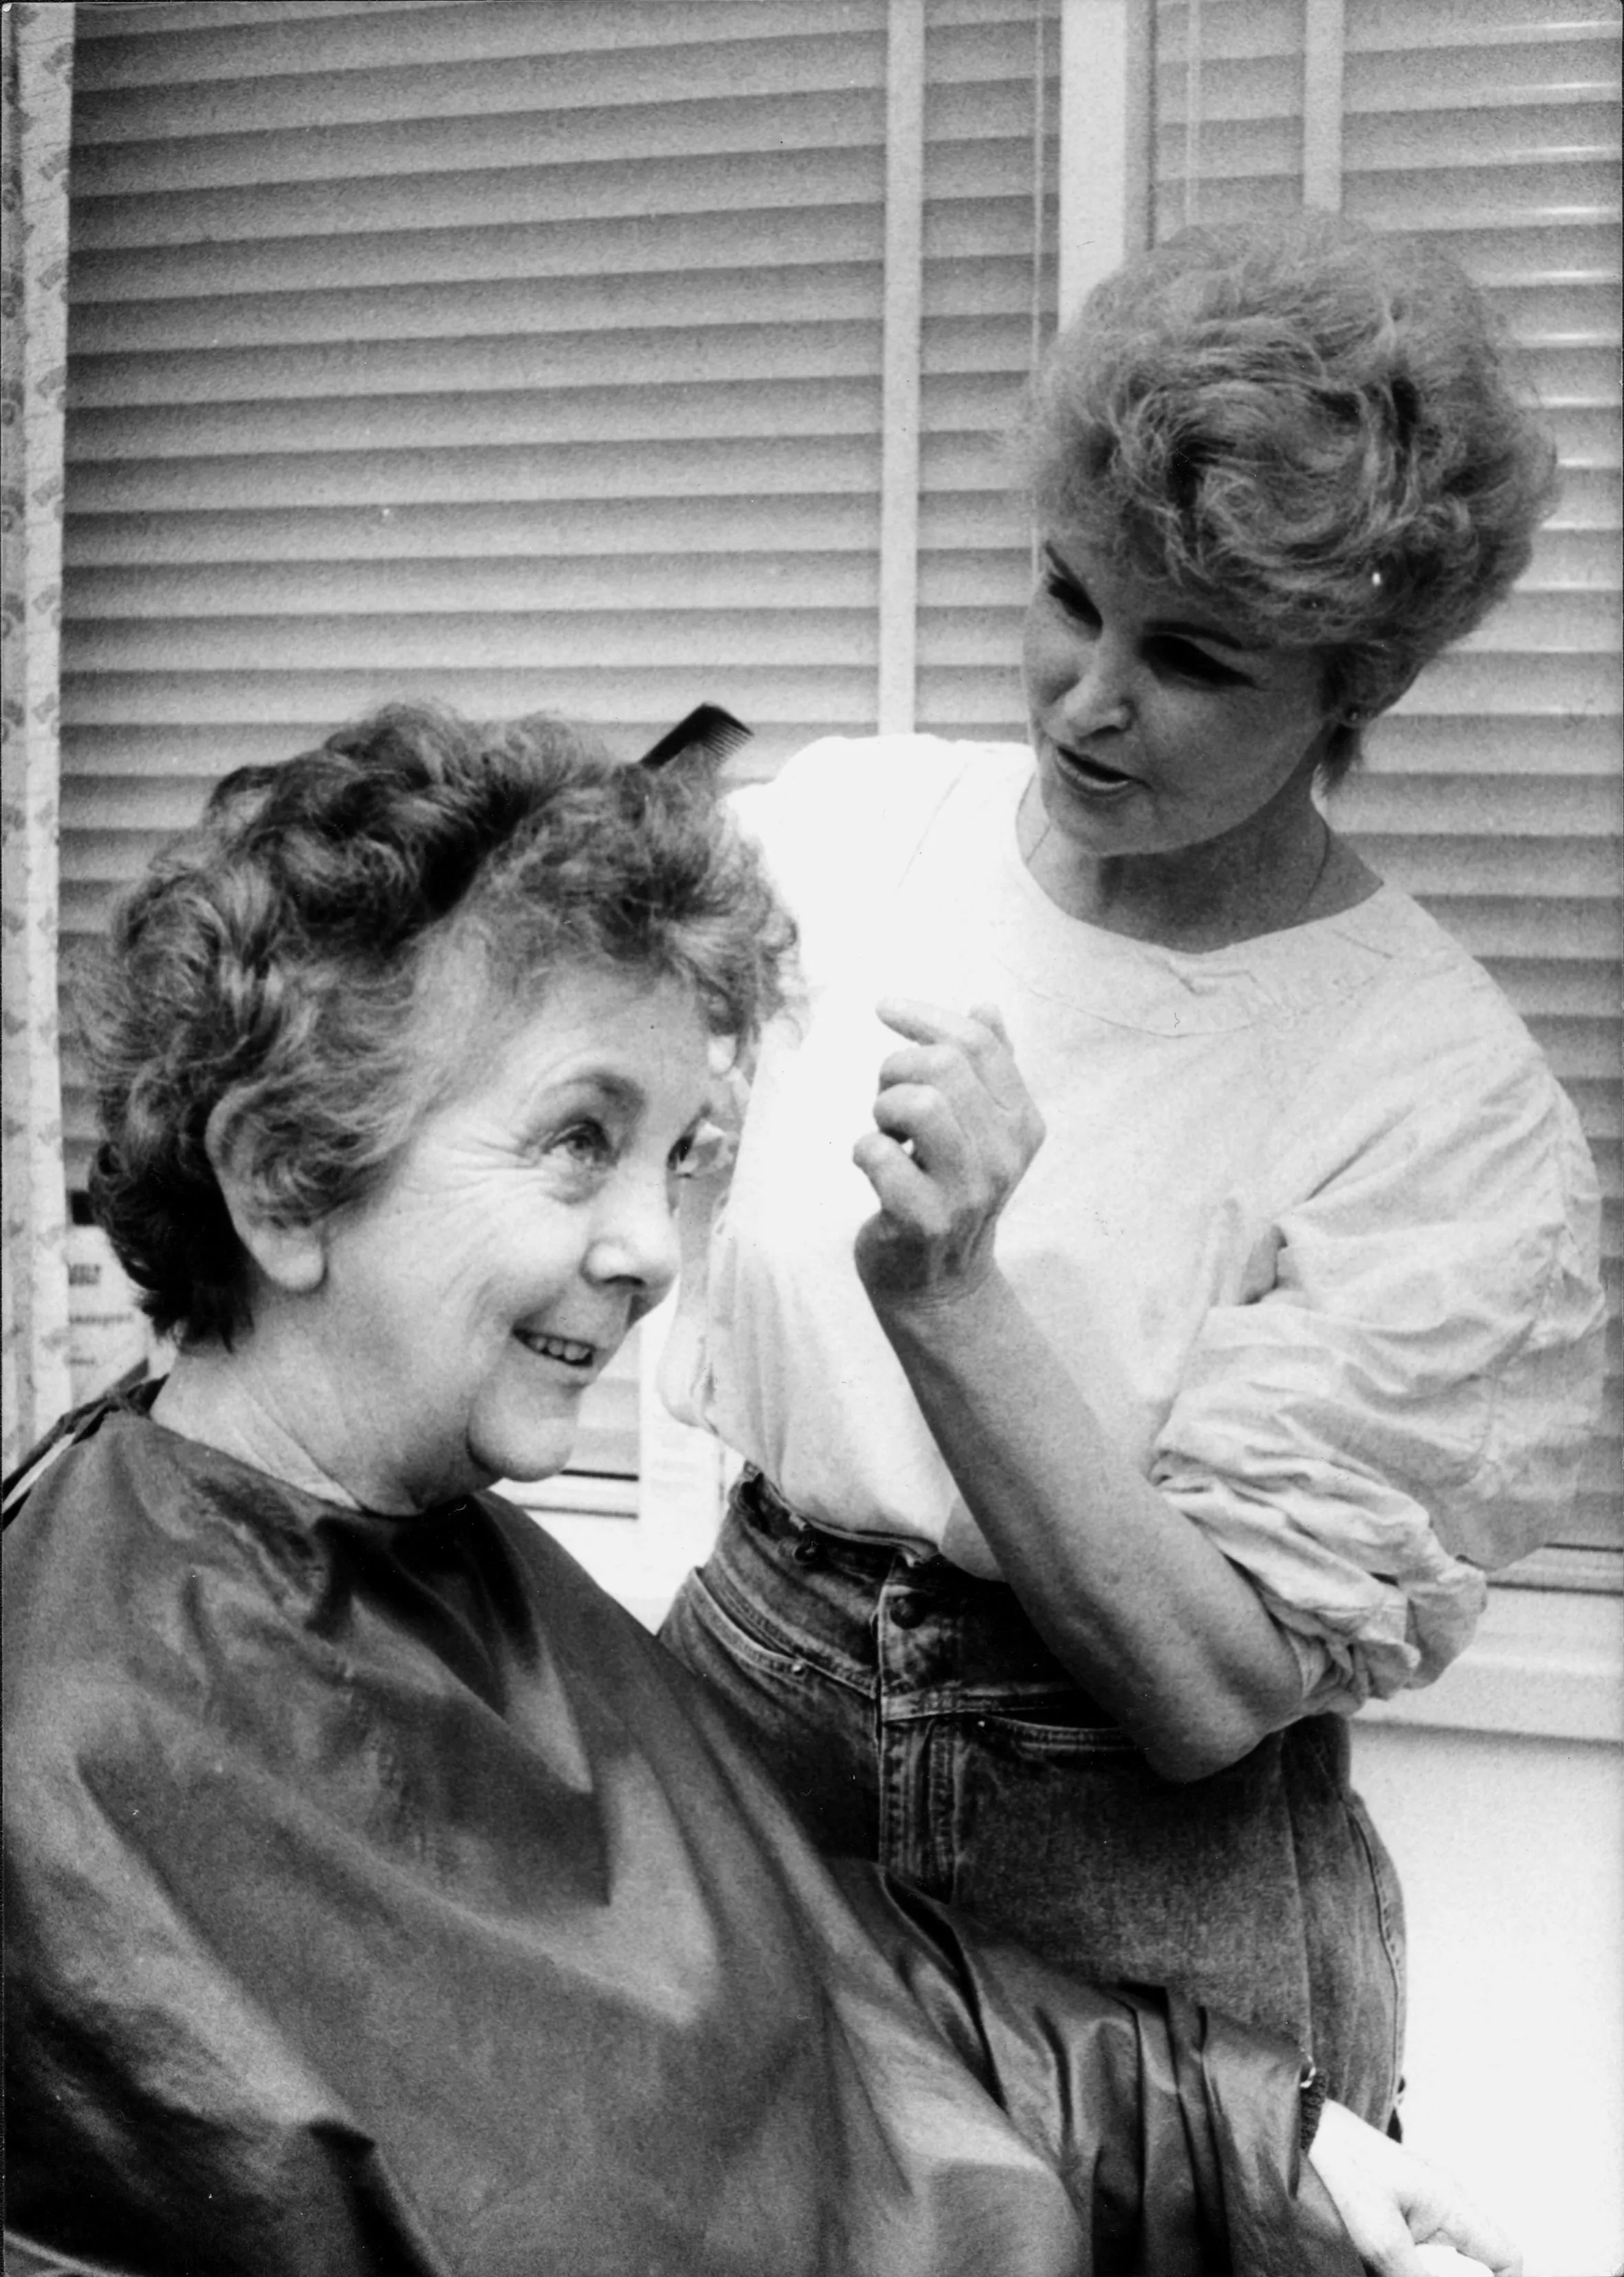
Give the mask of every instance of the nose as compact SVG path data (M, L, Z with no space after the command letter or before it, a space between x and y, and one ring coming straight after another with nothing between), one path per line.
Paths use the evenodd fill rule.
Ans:
M629 1285L644 1296L649 1306L658 1302L675 1282L679 1262L679 1230L665 1176L622 1170L601 1193L584 1265L588 1278L597 1283Z
M1107 632L1078 640L1072 651L1072 670L1067 684L1060 693L1057 708L1066 740L1082 741L1096 734L1127 727L1133 715L1131 661L1119 643Z

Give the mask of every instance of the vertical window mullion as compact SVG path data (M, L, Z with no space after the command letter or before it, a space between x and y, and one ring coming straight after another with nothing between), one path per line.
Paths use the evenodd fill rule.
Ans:
M878 613L877 725L881 734L912 732L915 717L920 450L921 363L923 280L924 42L923 0L890 0L888 27L886 167L883 345L883 426Z

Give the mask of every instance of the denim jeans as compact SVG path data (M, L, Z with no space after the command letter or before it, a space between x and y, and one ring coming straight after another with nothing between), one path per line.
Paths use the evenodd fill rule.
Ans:
M974 1578L941 1557L807 1527L756 1474L745 1473L712 1557L685 1583L662 1633L664 1642L734 1707L823 1851L872 1858L1081 1976L1162 1983L1294 2041L1327 2073L1332 2093L1378 2127L1388 2122L1398 2086L1403 1999L1403 1909L1393 1864L1348 1783L1348 1735L1342 1717L1309 1717L1266 1739L1239 1763L1193 1784L1166 1782L1050 1654L1008 1588Z

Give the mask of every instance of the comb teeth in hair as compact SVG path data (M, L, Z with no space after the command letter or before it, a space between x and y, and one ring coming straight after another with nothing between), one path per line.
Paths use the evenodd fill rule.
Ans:
M718 765L751 737L754 732L718 705L704 702L690 712L643 754L637 764L648 769L660 769L686 756L701 757Z

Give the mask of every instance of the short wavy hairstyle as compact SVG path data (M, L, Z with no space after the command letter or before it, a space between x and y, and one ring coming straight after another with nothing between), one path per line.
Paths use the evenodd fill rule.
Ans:
M1034 509L1059 528L1081 529L1147 581L1218 610L1259 644L1318 650L1326 660L1326 709L1339 719L1324 773L1334 781L1357 758L1359 724L1388 706L1430 659L1475 628L1521 575L1555 494L1554 449L1484 299L1452 260L1414 241L1379 236L1329 215L1306 211L1273 225L1186 229L1099 284L1052 346L1034 380L1021 440Z
M274 1219L311 1224L363 1200L382 1184L424 1111L455 1073L414 1017L453 953L471 945L486 1014L498 1023L526 1017L556 972L585 967L675 980L691 991L712 1034L746 1047L780 1005L793 933L754 854L725 816L710 775L679 764L656 772L616 762L582 730L545 717L482 729L436 707L391 705L285 764L243 767L219 783L198 826L163 851L116 916L106 953L80 980L79 1006L103 1133L90 1179L91 1203L158 1329L228 1342L251 1321L248 1268L209 1159L211 1117Z

